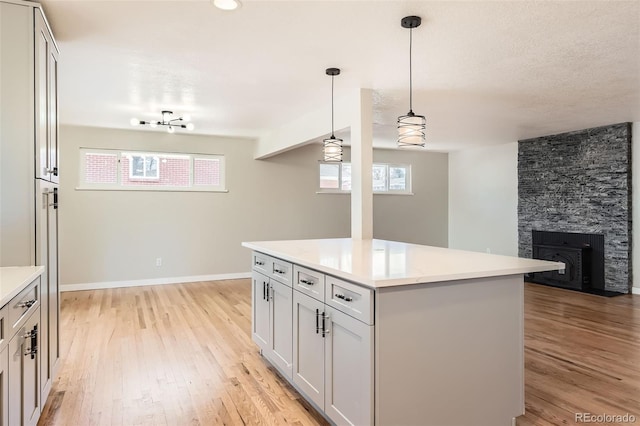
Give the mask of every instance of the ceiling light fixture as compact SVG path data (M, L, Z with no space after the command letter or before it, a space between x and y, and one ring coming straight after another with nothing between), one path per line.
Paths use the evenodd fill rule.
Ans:
M323 146L324 162L342 162L342 146L343 140L335 137L334 132L334 77L340 74L340 69L336 68L327 68L325 73L331 77L331 137L323 140Z
M417 16L406 16L401 21L402 28L410 28L409 64L410 96L410 107L409 112L405 115L398 117L398 139L397 144L398 148L420 148L425 146L425 135L426 121L425 116L415 114L412 109L412 30L421 25L421 18Z
M222 10L230 11L238 8L242 5L241 4L239 0L211 0L214 5L214 6Z
M162 121L145 121L133 118L129 121L132 126L144 125L148 125L153 128L160 126L166 126L169 133L174 133L176 128L181 128L186 129L190 131L194 130L194 124L190 122L190 116L185 114L181 117L172 119L173 113L174 112L165 110L161 112L162 116ZM189 122L186 124L182 123Z

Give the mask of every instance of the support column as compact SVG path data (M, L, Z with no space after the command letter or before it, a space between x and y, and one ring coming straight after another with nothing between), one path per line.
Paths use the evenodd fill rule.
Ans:
M372 178L372 166L373 162L372 153L373 127L373 93L371 89L360 89L358 94L355 98L351 126L351 182L352 186L351 193L351 238L356 239L373 239L373 201Z

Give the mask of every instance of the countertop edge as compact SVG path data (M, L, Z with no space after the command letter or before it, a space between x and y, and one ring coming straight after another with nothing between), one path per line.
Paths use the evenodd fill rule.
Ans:
M408 278L392 278L380 280L374 280L351 274L330 267L300 259L275 250L269 249L252 242L242 242L242 246L259 252L268 255L325 273L343 279L354 282L373 289L409 285L436 283L461 280L485 278L502 276L517 275L534 272L542 272L556 269L549 266L533 265L482 271L470 273L466 273L426 276L419 276ZM555 264L558 270L566 268L564 264L560 262L539 261L549 264Z
M26 266L24 267L1 267L0 270L6 270L11 269L16 271L16 280L17 284L12 283L10 284L13 288L6 293L1 295L0 302L0 308L4 307L8 303L38 277L44 273L45 267L43 266ZM6 283L2 283L3 287Z

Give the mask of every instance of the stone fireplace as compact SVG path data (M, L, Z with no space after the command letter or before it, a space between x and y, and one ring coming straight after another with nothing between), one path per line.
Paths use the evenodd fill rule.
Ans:
M623 123L613 125L519 141L518 148L518 217L519 255L523 257L554 258L559 261L563 258L572 264L571 271L553 276L531 276L532 280L561 287L584 291L592 289L601 290L601 294L629 293L631 285L631 123ZM576 240L572 239L572 234L599 235L602 241L602 249L595 248L594 237L581 237ZM561 235L555 242L550 236ZM602 266L593 266L601 260ZM539 231L546 233L537 235Z

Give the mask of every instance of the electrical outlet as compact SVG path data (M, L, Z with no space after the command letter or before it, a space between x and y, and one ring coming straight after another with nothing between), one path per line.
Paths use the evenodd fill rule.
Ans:
M486 253L491 254L491 249L487 247L486 249Z
M156 258L156 265L157 267L161 267L162 265L162 258L158 257L160 258Z

